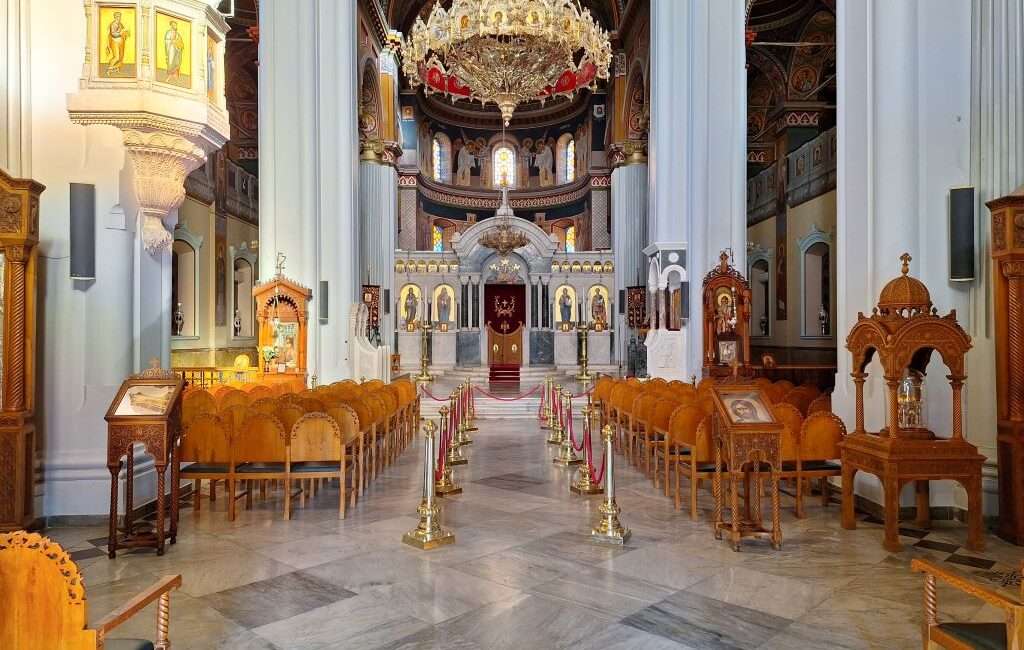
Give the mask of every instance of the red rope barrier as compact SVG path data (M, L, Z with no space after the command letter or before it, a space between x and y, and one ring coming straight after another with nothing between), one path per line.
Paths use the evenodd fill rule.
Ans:
M594 388L595 387L591 387L591 388L577 395L573 395L572 397L576 398L583 397L589 395L593 392Z
M496 399L500 401L517 401L533 395L535 393L542 387L538 385L530 391L511 398L504 398L493 394L479 387L474 386L475 389L484 395L493 399Z
M569 399L569 413L567 419L570 441L571 444L575 452L579 452L583 450L585 438L581 437L579 445L576 444L573 419L572 414L572 407L571 396Z
M423 393L431 399L438 402L446 402L449 400L445 398L438 398L431 393L427 390L426 386L420 386Z

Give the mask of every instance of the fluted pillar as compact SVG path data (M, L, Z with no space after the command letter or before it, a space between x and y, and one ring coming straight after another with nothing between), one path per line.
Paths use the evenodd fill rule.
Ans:
M393 281L395 257L395 236L397 213L397 172L394 165L364 157L359 166L360 266L362 283L379 285L382 290L388 289L394 297ZM381 314L381 332L393 332L392 314Z
M260 205L260 279L271 278L277 251L287 255L285 274L314 290L308 334L308 368L323 384L351 376L347 337L351 305L359 299L357 292L361 276L358 238L358 205L357 60L356 9L354 0L311 0L297 3L290 0L264 0L259 3L260 17L259 65ZM328 319L318 319L321 281L327 281Z
M0 168L15 177L27 177L31 175L31 136L30 87L29 14L29 0L0 0L0 23L3 27L3 36L0 40L0 80L0 84L5 90L5 99L0 104Z
M611 176L612 228L612 246L614 254L615 278L615 288L620 289L645 283L646 275L642 250L644 248L648 201L648 170L645 158L639 157L631 164L625 164L614 169ZM634 333L629 330L626 316L615 309L615 360L625 363L629 337Z

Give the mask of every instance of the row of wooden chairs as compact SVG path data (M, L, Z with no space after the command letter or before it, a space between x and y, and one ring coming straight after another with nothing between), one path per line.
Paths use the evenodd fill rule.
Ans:
M674 500L677 510L681 505L680 476L685 475L690 481L690 518L697 518L697 497L701 481L714 478L714 450L712 437L715 412L712 380L706 379L696 385L676 381L668 382L659 379L643 382L632 379L619 380L603 377L596 382L593 397L602 416L602 422L614 426L616 447L652 480L656 489L660 486L665 496L669 496L670 478L674 477ZM796 482L795 509L798 517L804 517L803 498L807 481L820 479L823 505L827 505L829 498L828 477L841 475L839 445L846 434L845 425L830 410L826 395L822 395L813 387L794 387L786 382L760 381L777 417L785 426L782 436L782 477Z
M375 381L359 384L349 381L274 397L264 396L242 403L227 398L235 393L221 391L220 400L204 391L193 392L186 398L189 408L178 456L179 463L190 463L181 469L181 477L192 480L195 511L201 508L202 481L209 481L211 501L215 499L218 481L227 485L229 519L235 519L235 501L245 495L247 507L251 507L254 482L260 486L261 497L266 495L267 481L284 484L285 519L290 518L292 497L299 496L302 505L308 492L314 495L321 481L339 479L339 516L344 517L347 502L354 504L373 478L398 456L412 439L419 416L419 400L414 385L402 380L387 384ZM294 480L302 487L294 495L291 488ZM246 490L237 494L237 484L244 483Z

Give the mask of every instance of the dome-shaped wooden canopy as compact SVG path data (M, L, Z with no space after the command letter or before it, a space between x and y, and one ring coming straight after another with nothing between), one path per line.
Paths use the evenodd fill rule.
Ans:
M909 316L920 313L927 313L931 311L932 305L928 289L921 281L909 275L909 264L912 259L909 254L905 253L900 257L902 264L901 275L887 283L881 292L878 304L878 311L883 315L894 315Z

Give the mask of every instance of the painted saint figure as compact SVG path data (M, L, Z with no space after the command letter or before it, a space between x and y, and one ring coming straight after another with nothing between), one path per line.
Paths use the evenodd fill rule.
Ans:
M459 151L457 161L457 169L456 184L460 186L469 186L471 183L471 171L476 165L476 158L466 143Z
M438 298L438 319L440 323L448 323L450 314L451 300L448 288L442 288Z
M405 323L407 327L415 324L418 308L418 299L411 287L407 292L404 303L405 315Z
M572 299L568 292L568 288L563 288L562 292L559 298L559 306L562 324L571 322L572 303Z
M733 307L731 299L728 294L720 294L714 318L716 334L728 334L733 332L734 322Z
M166 79L170 80L171 78L180 79L180 70L184 48L184 41L177 28L177 21L172 20L169 24L169 28L164 35L164 44L167 67Z
M126 42L130 35L130 31L122 22L122 16L121 12L114 12L112 20L108 28L107 40L108 40L106 51L108 58L107 74L110 75L120 71L124 59Z
M552 149L546 142L542 142L539 149L535 160L535 164L540 173L540 187L548 187L554 185L554 178L553 167L554 161Z
M599 323L603 325L607 323L607 310L605 300L602 293L598 290L594 295L591 305L592 318L595 323Z

